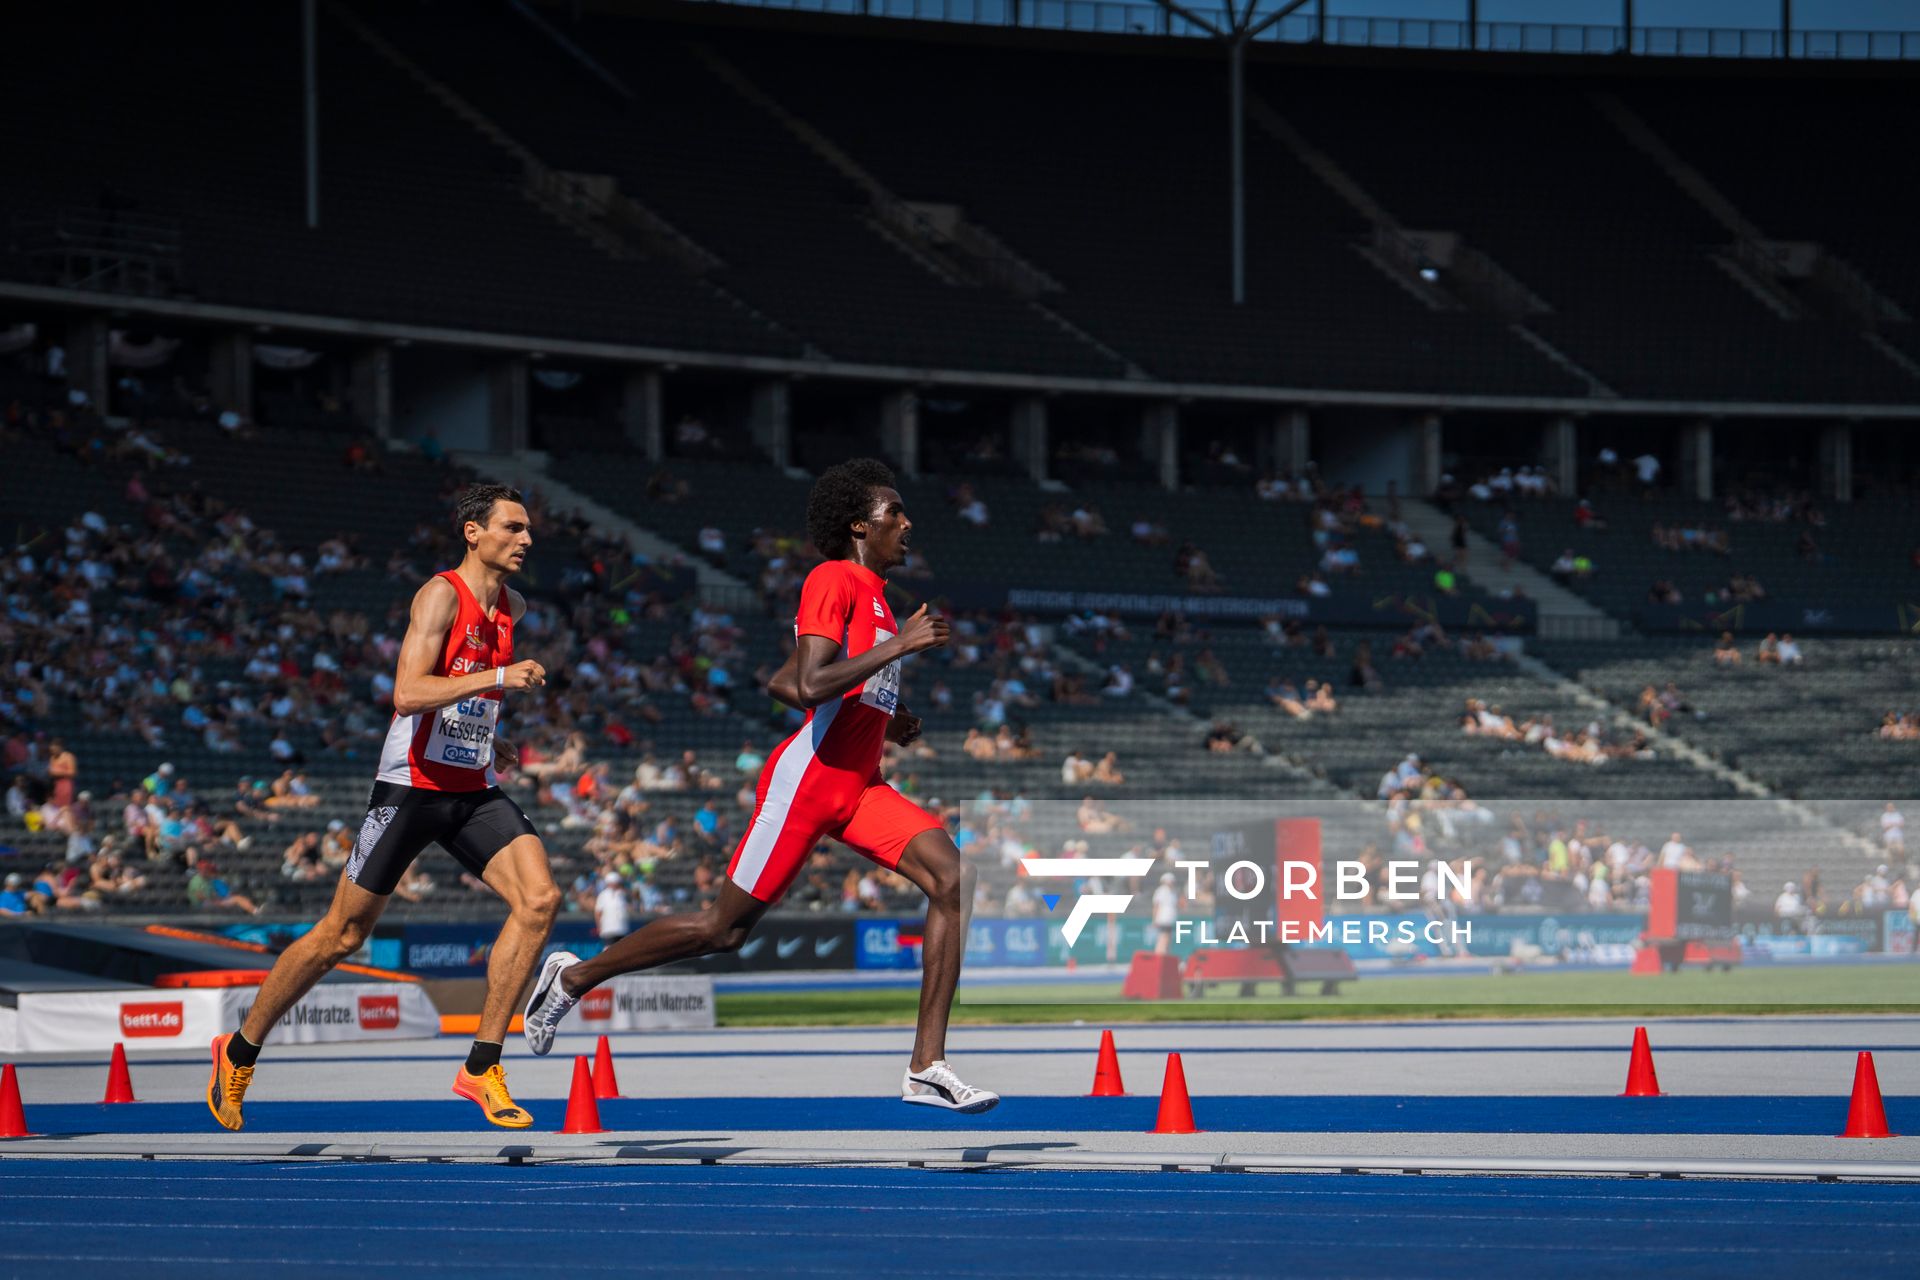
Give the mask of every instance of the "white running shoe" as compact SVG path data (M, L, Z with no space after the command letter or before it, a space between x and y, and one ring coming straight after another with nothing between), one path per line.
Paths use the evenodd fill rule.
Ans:
M996 1093L968 1085L959 1079L945 1059L934 1062L920 1072L909 1071L904 1074L902 1086L902 1102L934 1106L969 1114L981 1113L992 1109L1001 1100Z
M550 1051L558 1025L578 1002L578 998L567 995L559 979L562 970L581 961L577 955L563 950L551 954L544 962L523 1014L523 1032L530 1049L535 1055L544 1056Z

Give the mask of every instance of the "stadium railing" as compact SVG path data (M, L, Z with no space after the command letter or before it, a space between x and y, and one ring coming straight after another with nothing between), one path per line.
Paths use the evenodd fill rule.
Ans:
M1598 56L1625 53L1651 57L1790 58L1857 60L1920 60L1920 31L1893 31L1651 26L1501 21L1484 22L1375 16L1293 14L1262 30L1255 38L1268 43L1299 44L1313 43L1416 50L1517 52ZM842 15L1077 32L1211 38L1214 34L1195 22L1154 5L1102 0L702 0L702 2ZM1192 11L1224 31L1235 26L1226 10L1194 7Z

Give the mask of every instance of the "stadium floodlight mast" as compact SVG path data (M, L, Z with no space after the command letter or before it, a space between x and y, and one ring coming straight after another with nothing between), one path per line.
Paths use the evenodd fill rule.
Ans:
M1205 31L1226 46L1228 52L1230 119L1231 300L1236 306L1245 302L1245 220L1243 63L1245 46L1261 33L1306 5L1310 0L1289 0L1255 18L1256 0L1225 0L1226 26L1197 13L1177 0L1154 0L1159 7Z

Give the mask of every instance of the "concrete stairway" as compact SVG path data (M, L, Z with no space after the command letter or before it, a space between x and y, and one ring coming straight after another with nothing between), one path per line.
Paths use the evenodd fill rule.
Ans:
M1540 635L1548 639L1612 639L1622 634L1619 621L1524 563L1517 562L1510 568L1502 567L1500 549L1480 533L1469 531L1467 542L1469 560L1466 575L1477 586L1496 593L1518 590L1538 606ZM1408 499L1402 503L1402 519L1438 554L1445 554L1451 545L1453 523L1450 517L1429 502Z

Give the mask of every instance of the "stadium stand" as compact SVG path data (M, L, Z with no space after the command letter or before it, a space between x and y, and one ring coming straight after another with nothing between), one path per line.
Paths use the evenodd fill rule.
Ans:
M1670 584L1679 604L1727 609L1747 600L1766 599L1820 607L1884 607L1890 622L1913 572L1909 554L1920 541L1920 517L1909 500L1887 498L1818 506L1807 499L1780 502L1784 517L1771 519L1774 503L1700 502L1662 492L1646 495L1602 494L1589 501L1595 520L1584 519L1574 499L1555 498L1463 503L1472 525L1498 540L1500 523L1510 510L1518 527L1521 559L1545 572L1567 551L1594 561L1589 576L1568 579L1565 585L1616 616L1631 619L1644 609L1656 584ZM1750 584L1733 582L1737 578L1757 580L1761 595L1755 595ZM1769 519L1740 514L1765 508Z
M322 151L327 183L321 227L305 227L300 102L288 79L298 41L298 9L281 6L168 4L128 13L83 5L34 11L0 53L0 71L19 93L19 106L1 121L10 172L0 207L12 228L7 275L47 283L48 259L35 255L36 227L56 236L62 219L160 219L179 227L181 288L200 300L552 337L588 337L767 354L797 354L800 345L671 265L638 257L615 260L536 207L512 160L332 19L320 24ZM40 54L49 47L91 49L65 66ZM88 113L69 109L74 100L139 108ZM159 46L177 50L174 59L153 59ZM284 65L258 52L286 50Z
M0 122L8 162L0 278L105 289L58 252L64 232L156 238L165 269L142 285L174 299L524 336L650 345L712 357L783 356L1036 378L1133 378L1391 393L1582 397L1596 378L1618 396L1801 404L1915 400L1912 324L1807 290L1774 297L1726 265L1733 232L1624 133L1602 99L1617 95L1768 235L1814 239L1908 311L1920 303L1920 278L1895 201L1823 199L1877 182L1871 140L1841 124L1860 102L1902 121L1912 107L1871 81L1664 82L1588 72L1493 79L1400 65L1252 62L1264 126L1249 131L1249 304L1227 302L1218 63L1149 45L944 43L684 18L552 14L578 55L509 7L322 6L322 226L304 227L298 102L282 65L234 50L296 47L290 9L164 3L128 13L87 4L35 11L0 60L21 107ZM1913 792L1910 640L1803 638L1805 664L1716 666L1710 638L1527 642L1571 687L1496 631L1501 600L1463 575L1451 586L1488 621L1443 632L1390 607L1370 630L956 608L956 644L913 665L902 695L928 734L884 766L901 789L939 810L983 869L982 907L1037 914L1013 866L1023 852L1169 852L1280 809L1323 816L1330 856L1429 855L1476 864L1484 903L1507 911L1636 904L1639 874L1684 825L1689 858L1764 880L1860 877L1884 797ZM358 823L406 596L454 550L440 513L472 473L284 380L226 416L201 384L205 334L163 375L116 369L109 405L76 404L43 336L0 363L9 507L20 531L0 574L15 687L0 692L10 817L0 867L58 879L43 909L160 915L317 910ZM800 527L813 472L876 446L870 423L821 400L793 419L792 467L772 466L739 421L681 421L652 459L603 406L532 413L548 475L679 549L651 560L537 495L524 644L552 659L553 693L510 713L526 765L512 785L544 831L577 910L611 869L655 912L708 895L747 813L758 762L795 720L760 690L790 644L793 597L814 556ZM919 529L896 607L973 585L1178 596L1398 600L1445 591L1387 496L1233 454L1278 408L1248 409L1226 441L1183 424L1181 490L1153 486L1158 464L1088 443L1138 440L1133 405L1086 433L1055 436L1050 479L932 438L902 488ZM1575 497L1513 499L1522 561L1550 574L1566 548L1596 563L1568 586L1622 622L1642 621L1652 584L1710 611L1752 595L1803 605L1897 609L1920 537L1910 501L1752 497L1707 503L1599 483ZM1405 227L1456 232L1547 304L1524 324L1470 308L1437 309L1362 252L1377 227L1326 178L1332 163ZM913 910L915 894L832 846L808 866L787 910ZM492 899L435 864L397 909L439 918L493 915ZM1751 119L1798 143L1808 180L1782 183ZM1475 526L1496 533L1507 502L1466 502ZM700 559L748 585L695 590ZM600 202L585 222L553 185Z

